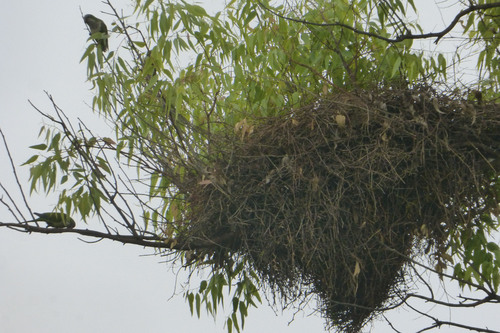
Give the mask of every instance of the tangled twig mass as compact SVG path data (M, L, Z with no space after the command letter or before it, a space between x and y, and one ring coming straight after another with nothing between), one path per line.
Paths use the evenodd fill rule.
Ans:
M260 274L264 281L283 298L296 298L307 289L319 296L322 312L330 324L348 331L356 331L385 306L397 301L406 288L404 268L412 257L430 250L438 262L446 249L449 236L458 228L470 228L485 214L490 214L497 205L499 192L491 185L499 167L500 111L497 104L484 104L436 92L425 86L408 89L388 89L381 91L334 95L278 117L257 121L252 128L215 139L210 143L215 151L210 181L194 183L188 189L190 223L181 238L214 240L218 247L209 254L218 258L217 265L237 254L244 256Z

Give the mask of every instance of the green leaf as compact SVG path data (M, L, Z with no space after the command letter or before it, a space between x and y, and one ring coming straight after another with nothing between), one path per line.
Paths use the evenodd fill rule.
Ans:
M39 145L34 145L29 147L29 148L39 150L43 150L47 149L47 145L45 144L37 144Z
M203 280L200 284L199 293L201 293L205 291L207 287L208 283L206 280Z
M207 16L207 14L204 8L198 5L193 5L183 1L184 4L187 11L191 14L195 16Z
M495 293L499 292L498 291L498 289L500 282L500 274L498 270L497 270L493 273L492 278L492 282L494 289Z
M492 251L496 251L500 250L500 249L499 245L494 242L488 242L487 244L487 248L488 250L494 252Z
M142 5L143 10L144 10L150 6L153 2L155 0L145 0L147 1L143 4L145 5Z
M231 317L233 324L237 331L238 332L240 332L240 330L237 317L236 314L237 313L232 313Z
M396 73L400 68L402 60L401 57L397 57L393 65L390 77L394 77Z
M32 163L38 159L39 155L34 155L30 157L27 161L20 165L22 166L27 165Z
M193 315L194 307L194 294L192 293L188 293L187 296L188 301L190 309L191 315Z
M233 296L232 302L233 308L233 312L236 312L238 310L239 300L238 298L234 297Z
M86 50L82 57L81 56L80 63L84 61L86 57L87 58L90 58L92 51L94 47L94 44L91 44Z
M146 43L142 41L133 41L133 44L141 48L146 46Z
M201 299L199 294L196 294L196 311L198 318L200 318L201 310Z

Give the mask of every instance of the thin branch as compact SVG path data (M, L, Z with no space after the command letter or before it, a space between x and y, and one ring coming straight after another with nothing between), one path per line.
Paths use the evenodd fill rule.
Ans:
M449 321L443 321L426 313L425 313L418 311L418 312L434 321L435 322L431 325L418 331L417 333L419 333L435 329L435 328L439 329L442 326L447 326L456 327L469 330L472 331L480 332L493 333L500 333L500 331L494 330L462 324Z
M434 32L422 34L417 34L413 35L409 29L406 33L394 38L390 38L382 36L378 34L357 29L349 25L340 22L328 23L320 23L307 21L305 20L288 17L273 10L265 5L260 1L258 1L259 5L265 10L283 19L312 26L328 27L329 26L338 26L352 31L357 34L364 35L382 40L391 43L397 43L409 39L421 39L436 38L435 43L437 44L439 40L451 31L460 21L462 17L472 12L500 7L500 2L485 4L471 5L467 8L459 12L448 26L443 30L439 32Z
M132 244L147 247L161 249L181 250L182 251L198 249L210 249L225 243L236 237L231 232L214 239L208 240L200 239L182 240L174 238L163 238L152 233L138 237L134 235L123 235L106 233L94 230L84 229L67 229L42 227L26 224L28 223L16 223L0 222L0 227L6 227L21 232L34 232L44 234L50 234L73 233L81 235L103 239L107 239L119 242L123 244Z
M408 294L406 297L406 301L410 298L416 298L421 299L427 302L452 308L473 308L485 303L498 303L495 296L489 295L482 299L474 301L473 303L453 303L441 301L432 297L427 297L422 295L416 294Z
M384 319L391 328L397 333L402 333L401 331L397 330L389 319L384 315L382 315Z
M8 146L6 139L2 130L0 128L0 134L4 143L5 148L9 159L14 176L17 184L25 205L29 211L31 215L32 218L33 216L32 212L28 204L27 200L20 182L19 177L17 173L16 168L14 164L13 159ZM23 219L24 218L21 212L17 206L9 196L9 199L13 202L14 206ZM7 195L10 195L7 193L6 191Z

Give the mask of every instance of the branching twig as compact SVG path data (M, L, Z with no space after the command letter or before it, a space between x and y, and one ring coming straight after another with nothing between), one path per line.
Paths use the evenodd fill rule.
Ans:
M6 139L1 129L0 128L0 133L9 159L13 174L19 189L25 205L29 211L31 215L32 218L34 216L33 215L29 206L25 195L20 182L13 160L12 156L8 147ZM20 210L12 199L9 194L9 199L11 200L14 205L17 212L24 218Z
M283 19L312 26L328 27L329 26L338 26L352 31L357 34L364 35L382 40L391 43L397 43L406 40L411 39L415 40L420 39L436 38L435 42L436 44L457 25L462 17L472 12L500 7L500 2L485 4L471 5L467 8L459 12L448 26L443 31L421 34L413 34L408 29L406 33L394 38L389 38L375 33L369 32L355 28L347 24L339 22L329 23L319 23L288 17L279 13L265 5L260 1L258 1L259 5L267 11Z

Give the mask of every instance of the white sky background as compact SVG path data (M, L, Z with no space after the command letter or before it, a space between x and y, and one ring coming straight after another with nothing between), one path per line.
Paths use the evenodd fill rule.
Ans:
M171 298L177 281L185 282L185 274L176 275L158 256L147 256L152 250L105 240L96 244L88 244L79 240L75 234L51 235L29 235L2 228L0 232L0 332L226 332L222 316L216 322L206 314L199 319L190 316L189 307L181 295ZM0 126L7 138L17 167L35 153L26 147L42 142L37 138L39 129L43 122L42 117L28 104L28 98L43 111L51 113L52 107L44 92L48 91L63 110L72 118L94 119L87 104L91 102L90 84L86 82L86 65L78 63L87 46L88 33L81 17L80 10L101 17L111 28L111 19L100 11L110 12L107 6L98 1L55 0L51 1L19 0L15 1L0 1ZM295 321L288 325L293 315L291 311L275 314L265 303L258 310L251 309L244 332L323 332L323 319L303 313L296 314ZM490 320L490 328L500 329L492 309L490 314L480 309L480 314L472 316L470 310L458 315L444 313L444 319L457 320L464 323L481 325ZM0 152L0 181L14 190L10 167L2 146ZM422 321L400 317L405 313L399 313L392 317L397 328L404 332L413 332L414 324L422 325ZM34 195L29 200L35 211L51 211L53 204L42 195ZM25 190L29 191L27 166L18 169ZM130 13L130 1L114 0L114 7ZM388 328L379 322L366 330L374 332L387 332ZM0 222L12 222L6 212L0 208ZM110 39L110 49L116 48L116 40ZM438 332L457 332L457 329L443 329ZM441 19L437 16L435 26L441 27ZM77 228L86 228L81 221Z

